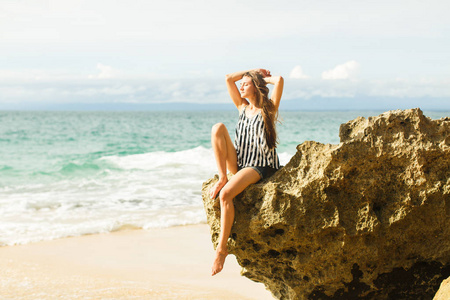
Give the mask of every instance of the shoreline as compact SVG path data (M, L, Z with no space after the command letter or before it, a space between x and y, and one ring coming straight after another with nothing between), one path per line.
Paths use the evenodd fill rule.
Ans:
M127 298L148 299L274 299L262 284L254 282L240 275L241 268L233 255L228 255L223 271L215 276L210 275L211 267L215 253L210 238L208 225L200 224L148 230L134 229L102 234L87 235L21 245L0 247L0 295L7 298L22 299L33 299L55 297L75 299L98 298L121 299Z

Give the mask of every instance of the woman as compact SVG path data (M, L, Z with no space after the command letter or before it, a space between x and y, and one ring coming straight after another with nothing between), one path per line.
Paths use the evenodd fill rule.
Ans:
M211 188L210 195L214 199L219 193L221 210L221 230L215 258L212 269L212 276L222 271L227 254L227 242L234 220L234 210L233 199L248 186L273 174L279 167L279 160L276 151L277 137L275 127L278 111L283 89L284 81L281 76L271 76L270 71L263 69L238 72L226 75L226 84L230 96L240 113L239 119L236 129L236 136L234 145L224 124L219 123L213 126L212 133L212 143L220 180ZM269 100L267 84L274 84L274 89ZM228 182L227 175L227 168L233 175ZM239 90L235 83L241 79Z

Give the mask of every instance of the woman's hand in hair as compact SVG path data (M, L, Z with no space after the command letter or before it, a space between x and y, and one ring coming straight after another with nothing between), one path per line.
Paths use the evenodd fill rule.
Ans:
M265 77L264 79L267 84L271 84L276 85L280 83L281 82L282 84L283 78L280 76L271 76L269 77Z
M256 69L256 71L260 73L264 78L272 76L270 73L270 71L265 69Z

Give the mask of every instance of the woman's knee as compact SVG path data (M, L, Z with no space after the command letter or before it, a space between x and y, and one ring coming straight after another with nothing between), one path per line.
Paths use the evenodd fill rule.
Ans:
M220 134L224 132L224 130L227 130L226 126L222 123L218 123L214 125L213 125L211 133L213 134L211 135L216 135Z
M219 198L222 204L233 204L233 195L231 195L230 191L225 186L220 192Z

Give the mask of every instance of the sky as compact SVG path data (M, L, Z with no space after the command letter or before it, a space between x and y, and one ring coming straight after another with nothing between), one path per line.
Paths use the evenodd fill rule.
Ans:
M224 82L224 74L255 68L269 69L273 75L282 75L286 81L281 107L296 109L402 109L416 107L432 110L450 110L450 0L417 0L279 1L235 1L193 0L187 1L119 0L59 0L53 1L31 0L0 0L0 109L35 109L57 107L97 108L120 107L138 107L176 103L204 105L230 103Z

